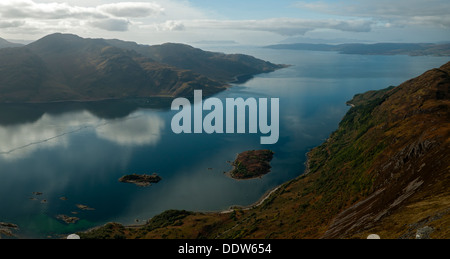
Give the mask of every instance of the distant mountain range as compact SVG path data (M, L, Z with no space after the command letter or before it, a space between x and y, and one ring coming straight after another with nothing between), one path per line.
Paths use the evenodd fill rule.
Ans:
M2 38L0 38L0 49L4 48L19 47L24 46L21 44L17 43L13 43L6 40Z
M313 51L335 51L344 54L378 55L399 55L422 56L426 55L439 56L450 56L450 43L444 44L413 43L388 43L366 44L338 44L340 45L322 44L296 43L294 44L284 44L272 45L265 47L272 49L306 50Z
M406 239L425 238L446 239L450 238L450 172L450 62L440 67L429 71L396 87L356 95L348 104L352 106L341 122L338 129L323 144L309 151L305 174L282 185L275 190L258 205L247 209L236 208L222 213L205 213L169 210L152 218L140 228L130 228L117 224L110 224L79 235L86 239L117 238L222 239L262 239L266 238L281 239L319 239L365 239L373 233L384 239Z
M52 34L25 46L12 45L0 49L0 103L33 102L87 101L160 96L174 97L192 95L194 89L203 90L204 95L210 95L224 90L230 82L241 76L246 76L275 71L283 67L246 55L228 55L220 53L207 52L187 45L179 44L167 44L155 46L141 45L136 43L117 40L93 39L86 39L72 34ZM3 46L8 46L7 42L1 41Z

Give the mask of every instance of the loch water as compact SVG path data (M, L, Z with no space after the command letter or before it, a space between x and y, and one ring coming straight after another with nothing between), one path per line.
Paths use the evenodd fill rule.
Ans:
M434 57L344 55L337 53L288 50L274 50L255 47L234 46L230 47L200 46L208 50L248 54L275 63L292 65L276 72L259 75L214 96L222 100L229 98L280 98L279 141L273 145L260 145L261 134L173 134L170 121L177 112L170 110L170 101L149 99L132 102L105 101L96 103L18 104L0 104L0 222L14 223L20 227L12 232L19 238L58 238L110 222L118 222L126 225L141 224L153 216L170 209L197 211L221 211L235 205L247 206L256 202L271 189L302 174L308 150L322 143L334 131L349 108L345 103L356 94L397 85L426 71L449 62L447 57ZM270 173L258 179L239 181L230 178L223 173L231 169L231 163L239 152L255 149L270 149L275 152ZM117 181L122 175L157 173L163 180L146 188ZM75 224L68 224L58 219L58 215L80 218ZM90 210L80 209L77 205L86 205Z

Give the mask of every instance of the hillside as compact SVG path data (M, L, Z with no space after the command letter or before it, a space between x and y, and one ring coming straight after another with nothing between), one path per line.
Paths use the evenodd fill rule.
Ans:
M22 44L14 43L8 41L2 38L0 38L0 49L5 48L11 48L24 46Z
M112 223L89 232L79 234L84 238L272 238L365 238L370 234L377 234L384 238L450 238L450 70L450 62L437 69L431 70L416 78L407 81L399 86L357 95L349 103L353 105L336 130L327 141L309 152L306 173L280 187L259 206L248 209L236 209L226 213L198 213L182 211L168 211L149 220L147 224L139 228L130 228Z
M183 69L191 70L195 72L220 81L224 81L228 82L233 81L240 76L246 76L270 72L285 67L284 65L275 65L269 62L263 61L247 55L239 54L226 54L206 51L183 44L169 43L153 46L139 45L135 43L116 40L108 40L108 43L114 46L135 51L140 54L150 58L158 62Z
M339 45L322 44L294 43L296 44L281 44L268 46L265 48L278 49L303 50L316 51L335 51L344 54L376 55L399 55L422 56L450 56L450 44L440 44L418 43L387 43L365 44L337 44Z
M225 90L231 76L239 76L242 71L236 71L232 68L227 68L228 55L210 62L218 66L223 66L224 70L213 74L201 73L188 68L202 64L202 60L190 59L183 57L192 55L189 48L181 50L178 58L185 66L161 62L149 56L143 55L132 49L115 46L103 39L85 39L71 34L52 34L26 46L18 48L8 48L0 49L0 103L23 102L90 101L109 99L116 99L157 96L175 97L192 95L194 89L203 90L204 95L209 95ZM253 59L251 64L245 61L236 61L254 69L242 72L255 74L273 71L283 67L259 60ZM196 53L204 53L200 50L195 50ZM153 55L159 55L157 50Z

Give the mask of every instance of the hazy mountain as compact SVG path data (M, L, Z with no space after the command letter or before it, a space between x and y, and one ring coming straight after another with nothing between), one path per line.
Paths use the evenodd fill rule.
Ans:
M339 44L337 45L323 44L296 43L294 44L281 44L268 46L265 48L278 49L303 50L320 51L336 51L345 54L377 55L404 55L419 56L423 55L446 56L450 56L450 44L439 44L417 43L388 43L366 44L361 44L357 43L353 44Z
M449 207L450 193L450 123L450 62L440 68L431 70L416 78L407 81L399 86L357 95L349 103L352 107L340 123L339 127L326 142L312 150L308 155L307 173L281 186L259 206L245 210L236 209L226 213L199 213L171 210L154 217L144 227L130 229L118 224L113 224L82 234L83 238L119 237L124 238L224 238L282 238L360 238L365 239L370 234L378 234L382 239L427 237L449 239L450 211Z
M217 54L220 58L210 61L209 65L223 68L212 73L203 73L194 67L203 65L200 57L196 59L194 55L214 55L183 45L181 49L175 47L180 45L166 45L174 47L170 49L177 52L176 62L163 62L159 57L174 57L168 54L166 46L145 46L115 40L93 39L85 39L71 34L53 34L43 38L24 47L0 49L0 102L45 102L75 100L86 101L109 99L118 99L134 97L165 96L191 96L194 89L201 89L206 96L224 90L232 77L247 73L254 74L272 71L281 67L270 63L248 57L230 63L228 60L236 60L235 56ZM143 55L139 48L151 49L152 55ZM241 70L226 66L236 64ZM139 46L135 50L129 46Z
M8 48L19 47L23 46L22 44L14 43L8 41L2 38L0 38L0 49L3 48Z

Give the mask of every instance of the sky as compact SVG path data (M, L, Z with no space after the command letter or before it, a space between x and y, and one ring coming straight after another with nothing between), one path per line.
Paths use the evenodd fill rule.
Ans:
M169 42L191 43L205 41L230 41L247 45L266 45L287 42L347 43L354 42L450 42L450 0L256 0L143 0L127 1L105 0L0 0L0 37L5 39L33 41L52 33L70 33L89 38L113 38L147 44L158 44Z

